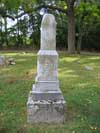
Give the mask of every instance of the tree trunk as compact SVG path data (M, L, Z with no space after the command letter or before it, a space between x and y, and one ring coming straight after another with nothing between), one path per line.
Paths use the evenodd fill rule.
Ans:
M5 25L4 23L5 29L5 40L6 46L10 45L8 43L8 34L7 23L7 19L8 18L4 17L4 21Z
M75 52L75 27L74 14L74 1L72 2L71 0L67 0L67 4L68 8L67 10L68 18L68 53L70 54L74 54Z
M2 19L0 17L1 20L0 31L1 29L0 34L0 48L2 48L3 44L3 26Z
M19 31L20 33L19 25L19 21L17 17L17 40L16 47L18 47L20 43L20 38Z
M81 49L82 37L82 33L80 33L78 38L77 47L77 54L80 54Z
M84 30L83 32L83 28L82 17L80 17L80 20L78 24L78 33L79 31L78 35L77 48L77 54L80 54L81 50L82 41Z

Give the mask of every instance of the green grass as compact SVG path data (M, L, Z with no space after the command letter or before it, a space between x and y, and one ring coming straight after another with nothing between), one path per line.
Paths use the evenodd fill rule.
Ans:
M67 103L66 116L66 122L63 124L38 124L30 125L26 122L27 120L26 105L28 94L34 81L36 74L36 53L29 53L17 52L13 53L9 52L9 53L2 52L0 55L4 55L7 57L13 57L15 60L16 64L17 65L0 67L0 133L100 133L100 56L98 55L74 55L70 56L63 52L60 52L59 61L59 73L60 87L63 93L65 99ZM93 67L93 71L88 71L83 67L86 65L91 66ZM78 65L77 61L79 60L81 61Z

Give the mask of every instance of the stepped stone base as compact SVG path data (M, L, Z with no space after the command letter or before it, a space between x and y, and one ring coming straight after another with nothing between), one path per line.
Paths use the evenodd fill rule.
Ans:
M32 124L33 123L52 123L50 122L57 123L63 123L65 120L65 114L64 116L65 110L65 101L63 100L56 101L50 100L43 100L39 101L41 100L33 101L30 96L27 103L27 115L28 113L27 117L28 117L27 119L28 123Z
M35 88L35 85L33 85L32 91L30 91L27 104L27 117L28 117L27 119L28 123L37 123L41 122L48 123L54 122L55 123L63 123L65 120L65 108L66 102L64 100L62 93L59 89L55 91L54 90L52 91L41 91L37 89L39 88Z

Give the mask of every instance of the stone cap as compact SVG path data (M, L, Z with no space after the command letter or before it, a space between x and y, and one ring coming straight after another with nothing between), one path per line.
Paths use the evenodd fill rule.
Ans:
M56 24L55 17L51 14L45 14L43 17L41 25L41 50L55 50L56 48Z

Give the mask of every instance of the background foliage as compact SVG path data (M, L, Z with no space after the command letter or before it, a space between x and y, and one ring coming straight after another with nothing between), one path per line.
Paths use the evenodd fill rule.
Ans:
M67 47L67 9L66 0L50 0L52 1L46 0L1 0L0 3L0 48L4 47L17 48L25 48L29 47L31 48L38 49L40 44L40 30L41 20L44 13L51 13L55 15L57 23L57 48L61 50L62 49L66 49ZM93 1L95 0L89 0L88 2L85 0L76 0L74 7L75 8L76 38L76 46L78 46L82 48L82 49L94 51L95 50L100 50L100 4L99 0ZM13 23L13 25L10 24Z

